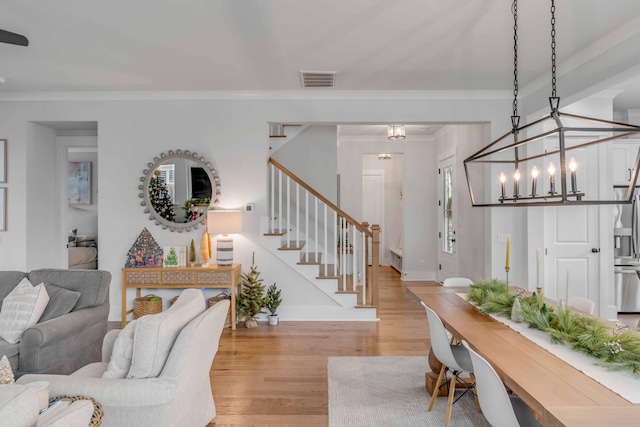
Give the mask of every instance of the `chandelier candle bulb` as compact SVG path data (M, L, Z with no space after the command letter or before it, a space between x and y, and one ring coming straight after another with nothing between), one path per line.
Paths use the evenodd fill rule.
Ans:
M539 174L539 170L538 170L537 166L533 166L531 173L532 177L532 186L531 197L535 197L537 192L536 190L537 178Z
M556 172L555 165L551 162L550 162L547 170L549 174L550 184L550 189L549 194L553 195L554 193L555 195L555 170Z
M519 196L519 181L521 177L520 172L517 168L514 173L514 198L518 198Z
M576 187L577 189L577 179L576 177L577 163L575 159L572 156L569 162L570 175L571 185L571 190L572 194L577 192Z
M506 196L505 189L506 175L502 172L501 171L499 178L501 185L501 197L503 200Z

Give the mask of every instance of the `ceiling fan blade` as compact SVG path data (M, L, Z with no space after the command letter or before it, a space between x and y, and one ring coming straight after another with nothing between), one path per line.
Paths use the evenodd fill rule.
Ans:
M0 30L0 42L17 45L24 46L29 46L29 41L25 36L3 30Z

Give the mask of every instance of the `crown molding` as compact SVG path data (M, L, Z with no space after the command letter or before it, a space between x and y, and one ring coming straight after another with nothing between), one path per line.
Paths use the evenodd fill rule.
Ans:
M295 91L152 91L109 91L73 92L0 92L0 101L118 101L141 100L159 101L186 100L375 100L499 100L510 99L513 93L509 90L471 90L397 91L345 91L323 90L297 90Z

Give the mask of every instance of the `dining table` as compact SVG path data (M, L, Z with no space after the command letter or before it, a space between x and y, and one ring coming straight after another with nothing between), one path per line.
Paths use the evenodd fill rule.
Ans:
M640 405L632 403L504 324L481 312L473 305L467 302L459 293L468 292L468 288L451 288L417 284L406 286L409 292L436 312L449 332L457 338L465 341L477 352L490 362L506 386L525 402L544 426L590 427L617 426L640 426Z

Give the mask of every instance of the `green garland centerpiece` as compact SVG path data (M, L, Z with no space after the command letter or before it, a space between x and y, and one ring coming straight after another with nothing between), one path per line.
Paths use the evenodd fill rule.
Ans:
M535 292L530 295L518 295L522 317L529 327L543 331L550 335L552 344L567 342L573 349L597 359L597 364L610 370L629 372L640 378L640 333L625 327L617 326L613 329L598 319L581 315L572 311L569 307L563 308L551 306L547 307ZM477 306L482 312L510 318L516 296L508 292L505 281L494 280L480 280L470 287L467 300Z

